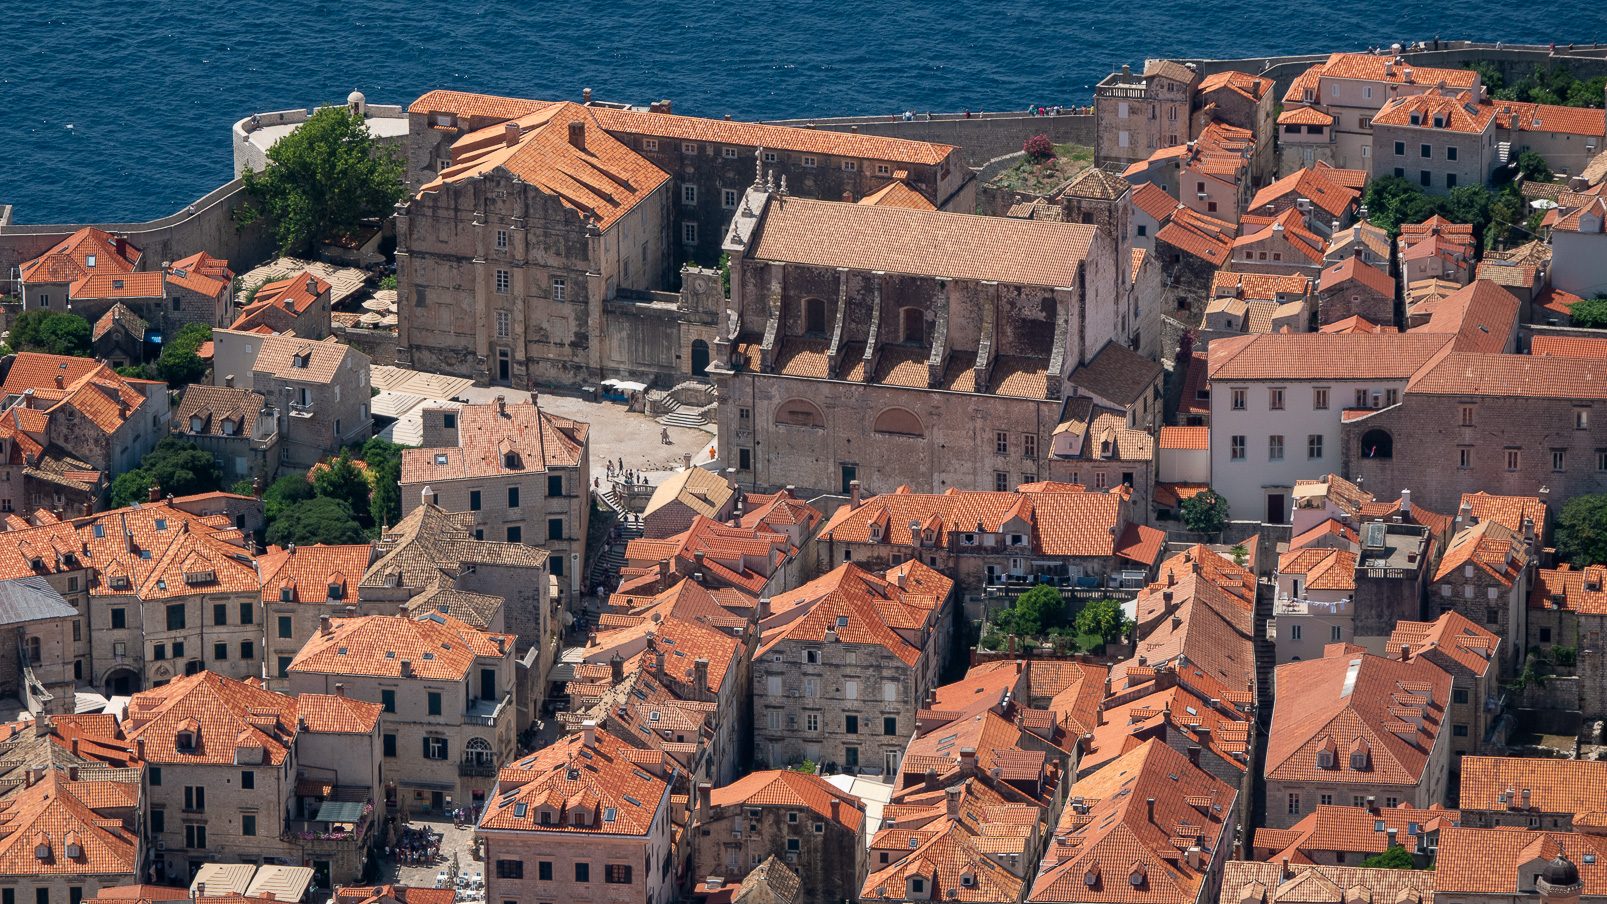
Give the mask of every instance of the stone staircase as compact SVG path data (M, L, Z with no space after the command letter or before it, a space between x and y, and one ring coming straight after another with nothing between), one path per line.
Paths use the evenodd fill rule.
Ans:
M604 503L620 514L617 522L620 532L620 539L605 547L602 553L593 561L588 580L590 584L601 583L607 574L616 574L626 563L624 552L629 541L641 537L643 532L639 516L624 511L608 496L615 495L612 489L606 494L598 494ZM613 583L607 583L608 589L613 590Z
M696 429L707 425L715 416L716 400L714 388L708 384L689 381L668 390L649 390L646 402L646 413L661 425Z

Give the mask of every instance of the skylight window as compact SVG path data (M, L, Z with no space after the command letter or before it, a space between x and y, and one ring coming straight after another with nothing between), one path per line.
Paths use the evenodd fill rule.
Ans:
M514 805L514 814L515 818L524 818L528 810L528 803L521 802Z
M640 801L629 795L624 795L623 798L627 803L640 808L643 804Z
M610 807L605 809L603 817L603 821L611 823L615 821L617 816L617 808Z
M443 465L447 464L448 456L444 453L435 455L435 465Z

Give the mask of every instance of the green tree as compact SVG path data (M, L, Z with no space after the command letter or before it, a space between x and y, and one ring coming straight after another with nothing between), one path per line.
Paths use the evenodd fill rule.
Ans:
M194 443L179 440L173 436L161 440L152 452L141 461L141 468L164 493L179 496L216 491L221 487L222 471L211 454L200 450Z
M371 489L363 473L355 464L348 450L343 450L339 457L328 463L328 467L319 471L314 478L313 486L317 496L337 500L346 505L364 527L371 527L373 523L370 511L370 501Z
M1607 328L1607 296L1599 295L1593 298L1583 299L1574 303L1569 310L1572 326L1598 329Z
M1607 76L1599 76L1586 81L1577 81L1571 87L1565 102L1567 106L1601 108L1604 102L1604 92L1607 92Z
M283 511L278 518L270 521L266 538L268 543L282 546L292 542L299 545L326 544L355 544L365 541L365 534L350 508L344 502L328 497L318 497L293 504Z
M242 174L245 190L258 204L237 209L237 219L244 225L264 218L272 225L280 254L303 252L319 239L348 236L359 227L363 218L387 218L393 206L405 197L403 161L396 152L375 142L364 119L341 107L323 107L267 151L267 165L261 174L249 169Z
M76 314L55 312L47 309L36 309L21 313L13 320L8 344L16 351L32 351L60 355L87 357L92 353L92 331L88 322Z
M400 484L402 452L406 447L374 436L363 444L360 455L368 467L367 475L372 485L372 494L369 505L371 525L395 525L401 518L401 505Z
M808 774L815 774L817 770L817 764L810 760L805 760L792 767L792 771Z
M111 484L111 504L113 508L124 508L135 502L147 502L150 488L154 485L154 481L144 470L136 469L120 474Z
M1119 602L1111 599L1104 599L1087 604L1076 616L1075 625L1078 634L1098 637L1105 643L1112 643L1119 639L1130 624L1125 618Z
M1065 604L1062 596L1056 588L1046 584L1040 584L1030 589L1017 598L1013 607L1014 614L1013 621L1014 633L1026 636L1039 636L1062 622L1065 611Z
M154 364L153 369L158 378L168 382L170 386L180 386L200 381L205 375L208 364L196 354L201 345L211 339L211 327L201 323L190 323L181 328L178 333L167 341L159 358Z
M1500 72L1494 65L1487 61L1481 60L1468 63L1464 63L1462 68L1473 70L1479 74L1481 82L1486 89L1492 93L1502 88L1504 83L1504 79Z
M280 477L266 489L263 495L265 519L271 523L293 505L312 499L315 495L312 485L306 478L304 472L294 472Z
M1364 868L1399 869L1416 869L1412 855L1401 845L1392 845L1384 852L1364 859L1360 865Z
M238 480L228 488L228 492L238 495L245 496L252 496L255 488L252 480Z
M1558 556L1576 568L1594 564L1607 564L1607 494L1575 496L1564 504L1555 529L1555 545Z
M1456 222L1470 224L1473 228L1473 237L1476 245L1482 243L1486 229L1490 222L1494 195L1482 185L1464 185L1452 189L1445 200L1446 217Z
M1229 515L1229 506L1224 497L1209 488L1183 501L1180 507L1182 520L1187 529L1194 532L1213 533L1220 531Z
M1550 182L1554 180L1554 175L1544 158L1539 154L1533 151L1522 151L1516 161L1516 169L1527 181Z

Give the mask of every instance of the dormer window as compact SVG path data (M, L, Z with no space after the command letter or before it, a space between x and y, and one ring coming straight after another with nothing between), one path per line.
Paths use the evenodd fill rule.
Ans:
M514 469L518 467L518 456L516 452L505 452L503 456L504 467L510 469Z
M1010 534L1010 545L1016 546L1025 545L1025 536L1021 534Z
M86 256L86 267L93 268L97 266L97 254L90 254Z
M69 859L79 859L82 855L82 846L76 843L71 843L66 846L66 854Z
M309 366L310 358L310 351L303 351L295 354L292 359L292 368L305 369Z
M1319 750L1316 755L1316 764L1319 769L1330 769L1333 765L1333 756L1331 752L1326 750Z
M553 824L554 813L544 808L540 813L540 823L543 825L549 825Z
M330 583L328 586L328 598L332 600L340 600L343 596L343 585L338 583Z
M869 529L869 538L871 542L880 542L882 531L880 525L871 525Z
M194 433L198 433L202 431L204 426L204 420L199 416L192 416L190 420L190 430Z
M573 825L579 827L584 827L588 824L587 815L583 812L577 812L573 814Z
M1421 118L1419 114L1413 113L1409 116L1410 125L1416 126L1421 124Z
M1361 771L1366 769L1368 764L1368 754L1364 751L1353 751L1350 755L1350 767L1352 770Z
M1142 865L1135 865L1129 876L1129 883L1133 888L1141 887L1144 883L1146 878L1145 871Z
M236 435L238 431L238 423L231 419L227 419L222 422L222 431L224 435Z
M180 750L192 750L196 747L195 740L195 734L191 732L186 731L177 733L176 738L176 747Z
M279 589L279 602L291 602L292 600L293 591L291 587L286 586Z
M50 848L48 842L41 842L36 844L35 851L36 860L47 861L50 859Z
M1433 124L1435 128L1440 128L1444 127L1444 117L1437 115L1433 119Z

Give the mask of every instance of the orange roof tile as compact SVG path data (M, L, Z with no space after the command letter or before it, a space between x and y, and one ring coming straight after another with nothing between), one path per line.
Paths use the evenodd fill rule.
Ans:
M1397 84L1433 85L1443 81L1450 88L1471 89L1478 81L1478 74L1472 70L1415 67L1407 63L1396 62L1394 57L1376 54L1339 52L1332 54L1323 65L1322 76L1330 78L1373 81Z
M1496 100L1492 104L1495 108L1499 128L1524 132L1546 132L1572 134L1593 137L1601 137L1607 128L1602 109L1597 109Z
M1448 611L1432 622L1398 621L1384 649L1392 655L1412 659L1425 656L1431 661L1445 669L1447 660L1474 677L1482 678L1495 662L1501 638L1455 611Z
M860 799L844 792L820 776L788 770L769 770L751 773L726 786L714 789L710 796L710 803L716 807L748 807L777 806L807 809L822 817L834 818L849 829L857 832L864 820L863 803Z
M1262 829L1257 831L1254 841L1255 855L1275 864L1287 857L1296 862L1301 856L1311 859L1320 854L1328 854L1323 859L1331 859L1332 852L1382 853L1393 843L1402 844L1410 851L1418 841L1414 836L1436 819L1447 827L1461 820L1460 810L1448 810L1437 804L1421 810L1404 804L1397 807L1366 808L1349 806L1319 806L1290 828L1279 830ZM1395 829L1392 837L1388 829Z
M922 659L925 638L934 628L935 613L948 594L938 598L902 588L849 562L789 592L772 597L772 616L762 625L761 653L786 640L823 643L829 630L843 643L878 645L909 666ZM803 615L795 615L792 610L802 610Z
M260 687L205 671L173 680L170 684L137 693L130 700L127 723L130 742L142 742L147 761L155 765L238 764L237 747L262 748L262 764L282 765L295 741L298 728L296 699ZM191 733L193 746L180 747L177 742L182 732Z
M1162 427L1159 433L1158 448L1163 449L1196 450L1209 450L1209 427Z
M900 181L894 181L877 191L865 196L858 203L862 204L897 207L919 210L937 210L936 206L922 194Z
M142 256L138 249L124 243L124 256L117 253L117 239L96 227L86 227L75 232L39 257L22 265L18 270L23 284L54 283L71 283L91 274L106 271L125 274L133 272Z
M1535 334L1531 340L1530 355L1578 358L1607 359L1607 338L1571 336L1556 336L1544 334Z
M1463 493L1459 505L1459 513L1464 510L1480 521L1493 520L1520 534L1524 531L1524 519L1530 520L1538 536L1545 537L1549 514L1546 503L1537 497L1504 496L1488 494L1482 490L1474 493Z
M478 829L482 832L517 832L645 836L661 830L656 817L668 800L673 770L667 776L661 768L645 769L638 762L646 752L662 761L662 752L637 750L600 727L570 734L531 755L502 768L497 779L498 797L488 802Z
M71 781L54 768L48 768L43 779L16 791L0 815L8 830L0 840L0 872L9 877L80 876L90 874L106 877L136 875L142 866L138 859L139 839L125 821L101 816L79 796L79 791L86 783ZM127 807L134 803L126 799L110 803Z
M551 468L577 467L589 436L588 424L541 411L535 403L517 402L499 407L496 403L463 405L458 410L458 446L403 451L402 484L539 472Z
M329 633L318 633L308 640L288 667L292 673L400 677L405 663L415 678L426 680L461 680L479 658L500 659L512 653L514 635L482 632L448 616L434 612L416 619L399 616L369 616L350 619L332 619Z
M1577 866L1583 895L1594 897L1607 893L1607 874L1597 864L1607 857L1607 836L1552 831L1531 831L1450 827L1441 831L1435 866L1436 894L1443 898L1473 895L1512 895L1512 890L1533 882L1536 864L1564 856Z
M1259 334L1212 341L1209 351L1211 381L1326 379L1406 380L1449 348L1449 337L1443 335L1351 334L1316 333L1312 334Z
M1433 577L1433 581L1438 582L1452 577L1464 566L1471 565L1510 588L1526 566L1528 558L1521 535L1494 520L1481 520L1479 524L1464 528L1454 535Z
M1432 89L1426 93L1392 98L1385 102L1373 119L1374 126L1406 127L1449 131L1479 135L1490 130L1495 120L1495 108L1488 104L1479 104L1470 92Z
M1336 218L1344 216L1359 200L1360 195L1358 191L1331 181L1323 171L1315 168L1302 168L1269 185L1256 194L1250 203L1248 210L1253 211L1272 206L1281 198L1292 196L1310 201L1318 208Z
M1592 359L1523 355L1452 353L1414 378L1408 386L1408 391L1427 394L1452 394L1512 397L1582 399L1607 399L1607 362Z
M1385 298L1394 298L1395 282L1385 273L1356 257L1351 257L1333 266L1327 267L1322 272L1320 288L1324 294L1346 291L1347 284L1354 282Z
M297 697L297 714L303 721L307 731L319 733L368 734L373 732L384 706L377 703L370 703L340 695L302 694Z

